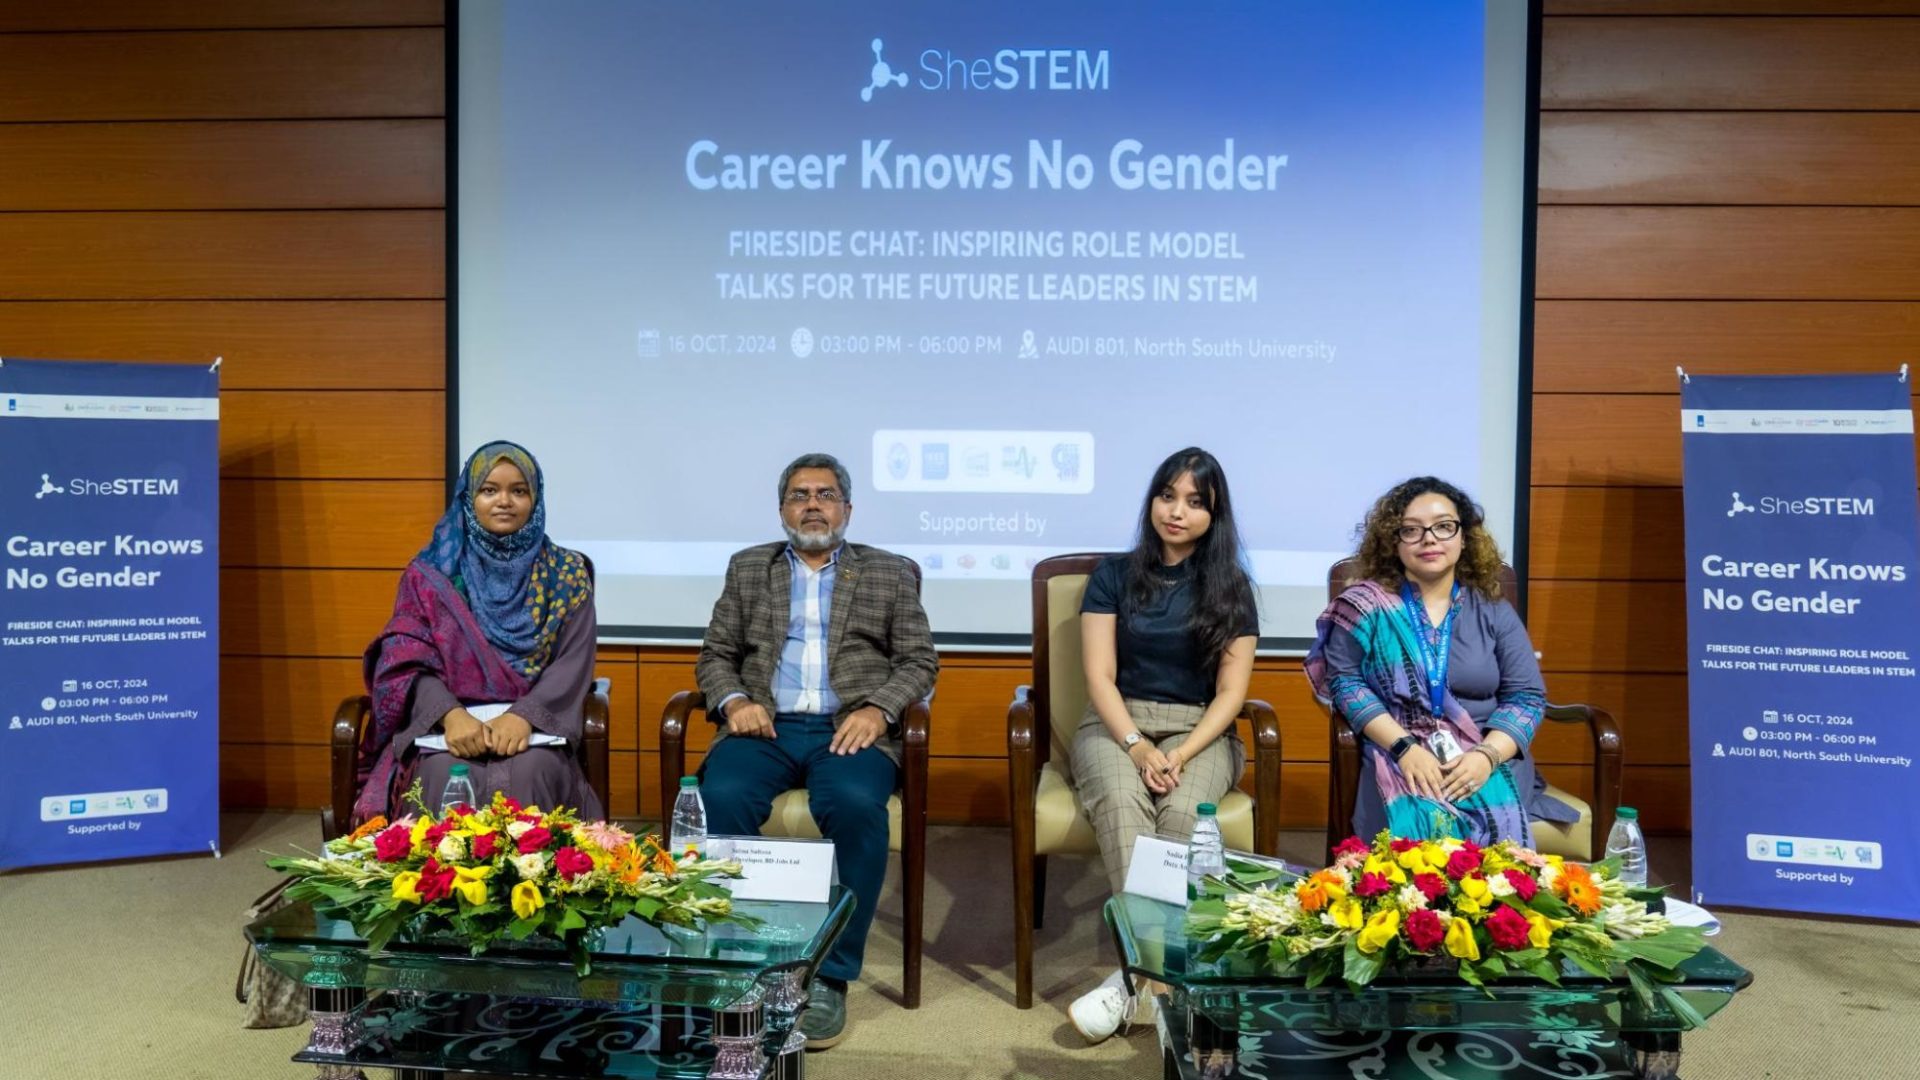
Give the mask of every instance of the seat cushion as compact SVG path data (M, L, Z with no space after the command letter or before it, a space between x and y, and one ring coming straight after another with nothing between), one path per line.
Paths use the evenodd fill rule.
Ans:
M808 792L804 789L792 789L783 793L774 800L769 817L762 827L762 835L772 837L821 838L822 834L810 811ZM898 852L901 844L902 800L897 792L888 800L889 849Z
M1540 854L1553 854L1583 862L1593 861L1597 856L1592 850L1592 833L1593 811L1588 803L1549 783L1545 790L1546 794L1578 811L1580 816L1576 822L1560 823L1536 819L1531 824L1533 846Z
M1050 762L1041 766L1035 801L1035 853L1039 855L1062 854L1098 854L1097 839L1076 792L1059 769ZM1217 809L1225 845L1232 850L1253 851L1253 798L1236 788L1227 794Z

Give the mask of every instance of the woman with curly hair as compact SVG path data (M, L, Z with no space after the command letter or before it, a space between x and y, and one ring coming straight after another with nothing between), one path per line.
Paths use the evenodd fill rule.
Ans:
M1361 527L1355 581L1323 612L1305 668L1315 691L1360 735L1366 777L1354 807L1354 833L1369 838L1385 827L1397 837L1429 839L1453 836L1485 844L1505 838L1529 843L1529 816L1574 821L1574 810L1546 796L1526 753L1545 709L1544 685L1529 637L1513 607L1500 596L1501 553L1484 525L1484 511L1456 486L1425 475L1397 485L1375 503Z

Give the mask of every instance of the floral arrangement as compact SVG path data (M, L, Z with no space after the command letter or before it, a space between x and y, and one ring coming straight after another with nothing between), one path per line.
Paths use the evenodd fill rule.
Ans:
M1225 877L1209 878L1189 909L1188 926L1203 961L1241 956L1278 973L1302 973L1309 988L1338 975L1356 992L1385 970L1421 966L1453 966L1463 980L1478 987L1509 974L1528 974L1557 986L1565 964L1606 979L1623 967L1641 997L1650 1001L1659 985L1677 980L1674 968L1704 947L1700 928L1676 926L1646 907L1661 891L1630 886L1618 878L1617 859L1588 866L1537 853L1508 840L1485 847L1457 839L1426 841L1394 838L1383 831L1371 844L1351 836L1335 848L1335 864L1302 877L1248 864L1235 864ZM1695 1012L1676 995L1667 994L1670 1005L1688 1015Z
M655 835L640 838L606 821L584 823L571 811L524 806L500 793L479 809L462 804L437 817L426 809L417 783L407 797L418 811L390 822L381 816L326 844L321 855L269 857L268 865L297 879L286 895L351 923L372 949L380 949L404 929L463 938L476 956L504 938L518 942L539 933L565 941L580 976L590 971L588 936L634 915L652 924L697 928L710 921L752 925L758 921L733 911L730 893L712 879L742 876L739 862L703 860L690 848L677 859Z

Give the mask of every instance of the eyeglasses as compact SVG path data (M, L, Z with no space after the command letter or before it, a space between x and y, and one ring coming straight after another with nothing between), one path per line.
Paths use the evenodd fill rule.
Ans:
M1404 544L1414 544L1420 542L1425 535L1430 533L1436 540L1444 542L1454 538L1461 532L1461 522L1449 519L1437 522L1429 526L1403 524L1395 531L1399 541Z
M801 506L816 498L822 505L831 506L840 503L842 499L842 494L832 488L823 488L813 491L797 489L788 492L784 500L788 505Z

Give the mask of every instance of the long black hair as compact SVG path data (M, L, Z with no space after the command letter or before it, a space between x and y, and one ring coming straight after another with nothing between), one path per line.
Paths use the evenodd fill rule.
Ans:
M1211 518L1211 524L1188 558L1194 597L1189 624L1207 661L1216 663L1245 627L1257 619L1252 585L1246 570L1224 469L1213 455L1198 447L1187 447L1166 458L1155 471L1142 504L1135 545L1127 555L1123 615L1146 606L1163 583L1164 546L1152 523L1153 502L1170 489L1183 474L1189 474Z

